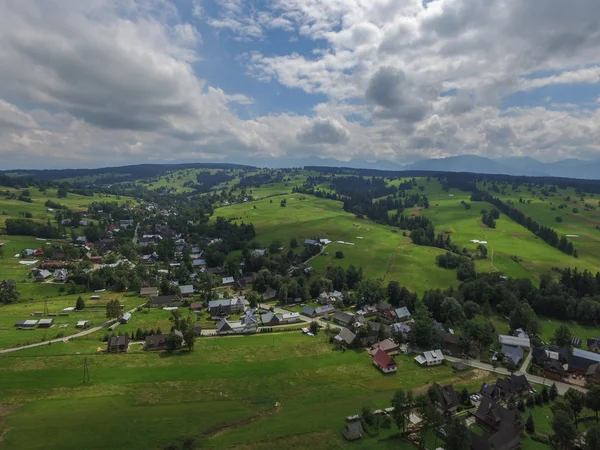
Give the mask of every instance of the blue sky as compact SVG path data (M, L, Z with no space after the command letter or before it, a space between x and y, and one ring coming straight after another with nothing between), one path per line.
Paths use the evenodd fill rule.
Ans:
M387 160L402 164L424 159L469 154L492 157L530 156L546 162L567 158L600 159L600 33L595 0L581 0L575 8L565 1L547 0L543 11L529 2L514 0L435 0L424 3L420 0L276 0L260 1L232 0L33 0L26 2L0 1L0 66L0 155L6 167L91 167L121 163L179 161L256 161L318 158Z

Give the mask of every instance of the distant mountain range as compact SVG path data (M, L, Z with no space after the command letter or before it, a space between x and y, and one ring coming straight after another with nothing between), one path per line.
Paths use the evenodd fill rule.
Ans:
M466 172L488 174L503 174L517 176L542 176L593 179L600 179L600 160L586 161L575 159L568 159L550 163L544 163L530 157L511 157L495 159L473 155L462 155L444 158L423 160L407 165L400 165L390 161L377 161L373 162L357 159L342 161L330 158L326 159L316 158L294 159L288 158L248 160L246 164L262 167L280 168L287 167L317 166L332 167L344 167L360 169L370 169L400 171L416 170L450 172Z
M9 170L5 172L25 175L29 175L44 179L63 179L76 177L106 174L109 178L102 178L105 183L130 180L160 175L167 170L177 170L189 168L248 168L253 167L284 168L309 166L338 167L392 171L419 171L464 172L487 174L502 174L516 176L540 176L591 179L600 179L600 160L586 161L575 159L567 159L550 163L544 163L530 157L512 157L493 159L475 155L461 155L444 158L423 160L410 164L402 165L389 161L369 161L358 159L345 161L329 158L242 158L235 164L211 161L175 164L146 164L90 169Z

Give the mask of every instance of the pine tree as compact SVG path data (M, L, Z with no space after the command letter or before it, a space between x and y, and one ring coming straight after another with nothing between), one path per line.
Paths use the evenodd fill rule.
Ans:
M530 412L530 414L526 423L526 428L528 432L528 433L533 434L535 433L535 424L532 416Z
M557 387L555 383L553 383L550 389L549 394L549 399L553 401L554 400L556 399L558 395L558 391Z

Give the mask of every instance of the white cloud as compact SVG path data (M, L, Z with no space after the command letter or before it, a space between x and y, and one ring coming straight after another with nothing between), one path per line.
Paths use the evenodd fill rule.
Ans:
M350 133L340 122L332 118L324 118L318 117L309 124L309 125L298 132L297 138L300 143L311 145L320 144L328 144L333 145L347 143L349 139Z
M508 94L545 87L600 83L600 27L595 0L580 0L577 4L556 0L546 0L543 9L532 3L515 0L435 0L424 5L421 0L270 0L262 10L243 0L220 0L215 16L208 16L200 0L192 2L192 23L182 20L175 4L167 0L40 0L20 1L0 0L0 157L14 166L29 166L34 162L59 166L105 165L129 162L215 158L238 160L243 157L319 156L341 158L388 159L406 163L419 158L471 153L494 156L520 154L547 160L600 155L600 116L596 97L584 103L552 101L551 94L542 107L525 106L502 111L498 107ZM244 55L234 55L250 76L267 83L264 90L298 89L327 97L313 108L311 116L269 113L259 93L237 90L226 92L197 77L195 70L211 63L204 54L200 33L204 21L222 36L243 41L225 49L244 48ZM252 112L252 120L241 120L231 109ZM294 103L284 105L287 111L296 111ZM306 51L306 42L312 42L312 51ZM270 41L273 30L279 41Z

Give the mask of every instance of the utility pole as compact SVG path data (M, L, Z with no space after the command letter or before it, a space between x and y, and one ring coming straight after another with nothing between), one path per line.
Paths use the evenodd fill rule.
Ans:
M84 363L83 382L84 384L89 383L90 380L88 367L87 362L87 358L88 357L84 358Z

